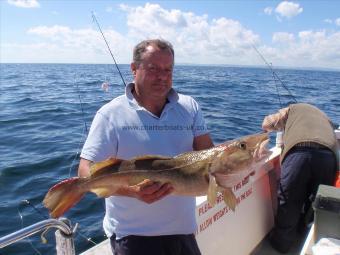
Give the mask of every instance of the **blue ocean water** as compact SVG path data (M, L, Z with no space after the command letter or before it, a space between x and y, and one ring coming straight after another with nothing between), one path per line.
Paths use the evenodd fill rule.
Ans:
M0 193L0 237L48 217L48 213L41 203L46 192L52 185L65 178L76 175L80 151L95 112L105 103L124 92L124 86L117 72L112 65L26 64L1 64L0 69ZM200 104L213 139L216 143L259 131L264 116L275 111L293 100L287 91L274 79L270 70L263 68L252 68L205 66L176 66L174 73L174 88L179 92L193 96ZM340 72L293 70L280 69L275 71L298 101L314 104L326 113L335 123L340 123ZM80 203L64 215L74 223L80 223L76 239L77 253L94 246L85 237L90 238L95 242L99 242L105 238L102 228L102 220L104 213L104 201L89 193ZM55 254L54 231L47 234L48 244L42 244L38 235L1 249L0 254ZM128 65L121 65L120 68L127 82L132 80ZM109 92L102 91L101 84L106 81L110 82ZM36 209L22 202L27 199Z

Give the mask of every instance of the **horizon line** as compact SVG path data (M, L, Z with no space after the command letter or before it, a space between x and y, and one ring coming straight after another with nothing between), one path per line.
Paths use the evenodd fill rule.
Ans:
M268 67L264 65L248 65L226 64L205 64L183 63L175 63L175 66L201 66L222 67L227 67L248 68L255 68L268 69ZM114 65L114 63L70 63L54 62L56 63L50 62L0 62L1 66L3 64L38 64L70 65ZM285 69L292 70L321 71L331 71L340 72L340 69L328 67L302 67L280 66L276 66L272 69ZM117 65L130 65L130 63L120 63Z

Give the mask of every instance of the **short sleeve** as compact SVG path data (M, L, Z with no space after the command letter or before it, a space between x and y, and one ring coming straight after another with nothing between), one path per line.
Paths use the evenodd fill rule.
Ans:
M98 111L93 120L89 133L82 150L80 157L91 161L96 162L104 160L110 157L115 157L117 153L117 144L118 146L117 138L114 126L104 115L99 112Z
M200 136L205 134L209 133L207 126L205 122L203 114L197 102L193 99L193 101L195 112L193 124L193 133L194 137Z

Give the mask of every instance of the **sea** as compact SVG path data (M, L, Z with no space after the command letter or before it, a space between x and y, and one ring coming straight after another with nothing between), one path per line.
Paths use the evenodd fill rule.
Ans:
M0 64L0 71L0 227L0 237L8 234L48 218L48 212L42 205L43 198L50 187L63 179L77 175L79 156L95 113L100 107L114 98L124 93L124 84L114 65L108 64L99 65L85 64ZM333 122L340 123L340 71L275 69L274 73L268 68L217 66L205 66L175 65L173 77L173 86L178 92L193 96L200 105L215 145L216 144L245 135L261 131L261 124L264 117L293 102L305 102L315 105L325 112ZM78 224L75 240L77 254L106 239L102 227L102 219L104 215L104 201L89 193L76 206L68 211L65 215L73 224ZM39 233L0 250L0 254L55 254L54 229L45 234L48 243L43 243ZM126 83L133 81L128 65L118 65ZM275 134L271 138L271 146L274 146ZM105 82L109 84L106 89L101 85Z

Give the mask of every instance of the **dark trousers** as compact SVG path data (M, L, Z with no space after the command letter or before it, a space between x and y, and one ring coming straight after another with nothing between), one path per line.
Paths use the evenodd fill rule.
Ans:
M333 185L337 169L336 168L336 159L334 153L327 149L299 147L294 147L288 154L283 161L281 168L281 175L278 196L278 209L275 221L275 226L270 237L271 244L281 252L287 252L294 242L296 237L296 233L303 206L309 203L309 198L315 195L320 184Z
M188 235L175 235L153 236L127 236L117 240L114 234L110 239L112 251L114 255L201 255L200 251L197 244L195 237L192 233Z

